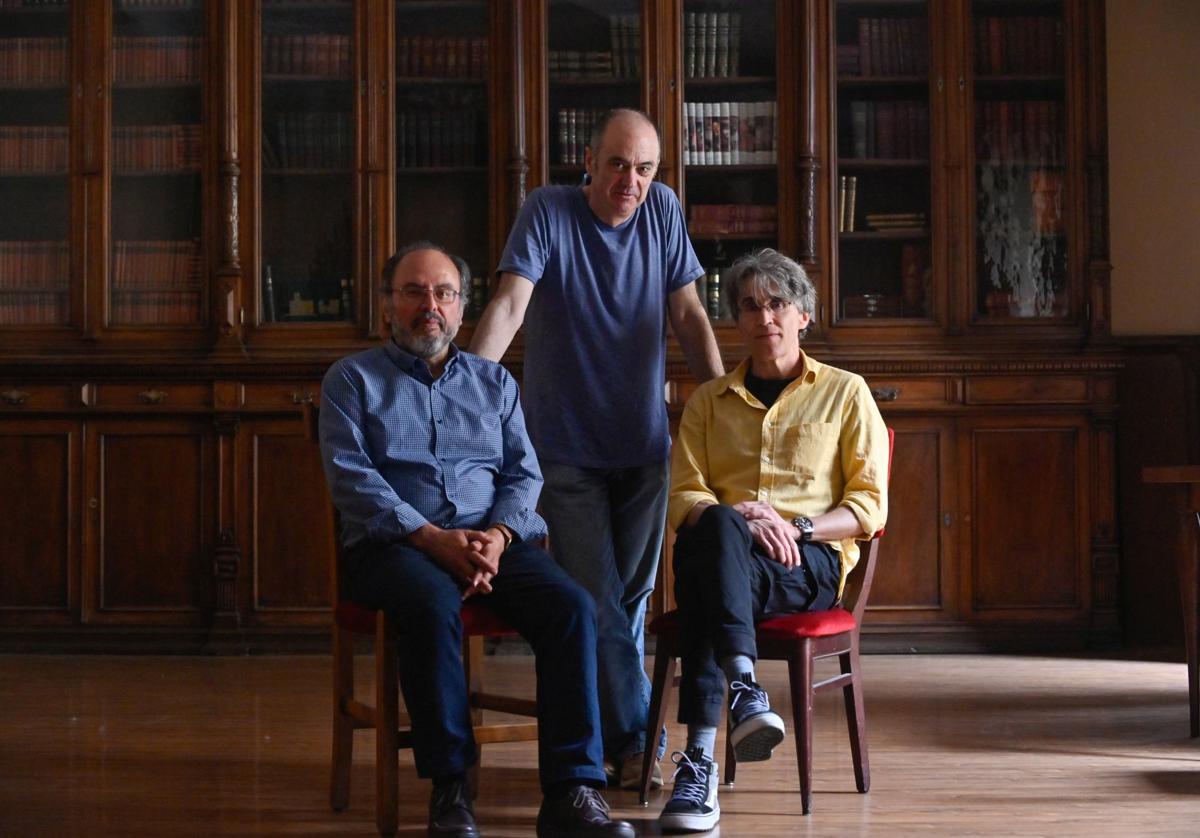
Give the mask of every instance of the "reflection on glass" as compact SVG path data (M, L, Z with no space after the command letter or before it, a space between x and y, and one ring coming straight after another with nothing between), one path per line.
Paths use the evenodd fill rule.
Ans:
M836 6L836 41L838 170L835 185L835 221L838 232L838 265L834 285L837 319L930 318L934 310L930 237L930 207L931 185L928 88L929 58L928 9L924 2L885 2L866 4L844 0Z
M0 3L0 326L55 325L68 323L69 258L68 253L69 194L68 183L69 152L68 41L70 10L66 0L52 6L33 8L31 3Z
M431 239L467 260L474 278L467 318L477 317L486 303L489 254L488 208L489 204L488 135L489 4L481 0L456 4L452 16L437 4L399 0L396 4L396 196L397 242L401 245L419 239Z
M112 208L110 307L109 320L114 325L194 325L204 321L201 176L202 60L204 45L204 2L195 0L185 3L140 5L117 2L113 17Z
M684 127L683 160L685 167L688 231L706 272L697 285L712 318L729 318L723 290L729 285L721 276L735 258L754 248L776 245L778 226L778 133L777 126L775 2L761 1L742 3L686 2L684 8Z
M353 241L352 212L354 195L353 158L353 51L354 9L349 0L308 0L293 3L265 2L262 11L261 70L262 95L261 138L262 181L260 321L265 322L340 321L354 319Z
M1064 208L1066 199L1061 5L1053 2L1037 5L1037 14L1016 13L992 3L975 2L974 19L976 209L977 315L988 318L1060 318L1069 314Z

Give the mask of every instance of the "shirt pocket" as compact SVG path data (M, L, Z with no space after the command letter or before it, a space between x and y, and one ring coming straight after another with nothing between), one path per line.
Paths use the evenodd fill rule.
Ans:
M791 471L802 484L827 479L830 475L838 438L838 427L835 423L819 422L802 422L788 425L784 428L782 442L783 456L782 461L788 464Z

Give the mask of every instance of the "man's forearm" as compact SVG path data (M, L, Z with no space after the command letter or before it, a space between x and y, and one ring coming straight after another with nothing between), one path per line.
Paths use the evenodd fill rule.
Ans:
M529 280L515 274L503 273L496 296L488 305L475 329L469 349L473 353L497 362L501 360L521 325L533 286Z

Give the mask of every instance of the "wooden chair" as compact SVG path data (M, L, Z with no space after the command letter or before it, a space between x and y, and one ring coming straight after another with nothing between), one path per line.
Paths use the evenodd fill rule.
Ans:
M829 610L786 615L759 622L755 630L759 660L787 660L803 814L810 814L812 798L812 723L813 698L816 692L842 687L857 787L862 794L869 790L870 782L865 714L859 660L860 629L876 565L882 529L866 543L860 559L846 581L841 601ZM666 719L667 703L664 696L668 684L677 685L676 660L683 651L683 622L677 609L660 615L650 625L650 630L657 636L648 735L662 729ZM840 663L840 674L814 683L814 662L836 656ZM726 784L734 784L736 766L727 720L724 778ZM642 772L640 803L647 804L653 754L647 749ZM889 472L895 432L889 427Z
M345 810L349 801L354 730L368 728L375 730L376 772L376 821L379 834L390 835L397 831L399 790L398 751L413 746L408 719L400 712L396 628L386 613L352 603L342 597L340 578L341 551L340 523L336 507L329 503L328 551L331 557L333 593L332 663L333 675L333 729L330 792L330 806L337 811ZM487 693L483 687L483 639L516 635L514 630L477 602L469 600L463 607L463 657L476 741L482 751L483 744L537 740L537 721L511 724L483 724L483 710L489 710L537 718L536 700ZM374 636L375 694L373 705L355 697L354 654L355 637ZM306 403L306 429L312 441L317 444L318 408ZM477 788L477 763L470 773L472 792Z

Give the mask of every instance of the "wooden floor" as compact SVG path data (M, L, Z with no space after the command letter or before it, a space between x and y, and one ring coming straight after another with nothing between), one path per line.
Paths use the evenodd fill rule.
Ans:
M871 656L864 658L873 786L868 795L856 794L840 696L821 695L816 710L814 814L802 818L791 735L770 762L740 766L737 787L720 790L724 836L971 835L1200 835L1200 740L1190 740L1183 664L989 656ZM372 747L368 733L358 734L350 809L338 815L327 807L329 732L329 659L322 657L216 658L0 656L0 836L373 835ZM531 836L538 802L535 745L529 743L485 749L478 814L485 836ZM402 834L423 834L428 786L414 778L410 757L402 757ZM642 809L633 792L608 792L615 811L636 824L641 834L658 834L655 818L663 798ZM531 680L531 660L520 655L488 658L489 672L518 686ZM785 703L784 669L765 663L760 675L779 707ZM360 659L361 684L370 683L370 658ZM671 727L672 747L682 742L679 728Z

